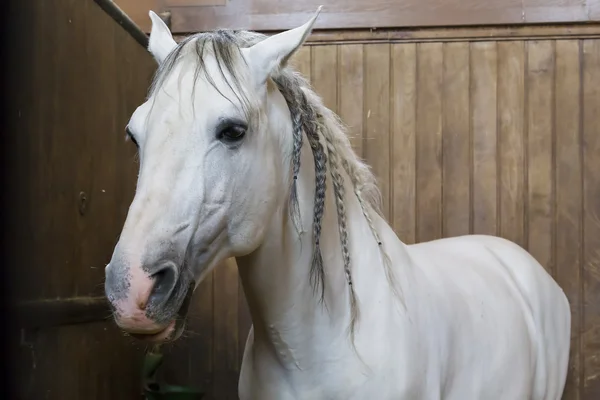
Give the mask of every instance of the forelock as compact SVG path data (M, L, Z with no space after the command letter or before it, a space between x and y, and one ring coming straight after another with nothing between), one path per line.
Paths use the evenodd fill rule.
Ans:
M228 98L219 88L216 83L215 78L207 68L207 59L213 56L221 79L235 95L245 114L249 118L256 110L256 106L245 82L242 72L245 66L245 62L241 54L241 49L249 47L263 40L267 36L254 32L239 30L230 30L222 29L213 31L200 33L189 36L181 41L158 68L154 76L149 90L148 97L153 96L162 88L166 81L174 72L177 66L184 62L190 62L194 69L193 73L194 79L192 94L194 96L198 79L202 75L208 83L224 97L233 103L232 99Z

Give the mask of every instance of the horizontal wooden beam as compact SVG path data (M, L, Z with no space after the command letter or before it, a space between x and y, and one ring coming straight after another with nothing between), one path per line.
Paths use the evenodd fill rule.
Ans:
M446 28L400 29L374 29L364 30L314 31L307 40L306 44L310 45L331 44L362 43L388 43L421 42L478 41L534 40L539 39L577 39L600 38L600 23L591 23L589 24L529 26L481 27ZM178 43L188 35L174 35L175 39Z
M33 301L21 302L17 304L16 311L17 321L22 328L45 328L94 322L108 320L111 316L111 309L105 297L74 297L76 298L52 299L48 299Z
M362 43L387 42L391 43L400 42L454 41L490 41L552 39L580 39L600 37L600 23L589 23L591 24L569 25L527 26L479 27L404 29L327 31L315 31L309 38L307 43L311 44L328 43Z
M173 31L179 33L220 28L243 29L262 31L273 31L289 29L303 24L312 16L319 5L325 6L315 23L315 29L350 29L439 27L528 25L537 24L570 24L600 21L600 0L562 0L558 1L512 0L495 1L485 0L333 0L326 2L319 0L311 1L239 0L223 3L217 0L186 0L184 6L182 1L162 0L165 10L171 10Z

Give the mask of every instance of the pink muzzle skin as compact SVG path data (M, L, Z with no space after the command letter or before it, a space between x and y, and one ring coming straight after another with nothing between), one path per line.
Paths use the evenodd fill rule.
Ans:
M131 334L155 334L165 330L166 326L163 324L158 324L146 316L146 306L150 295L155 284L154 280L147 275L141 268L131 268L129 271L129 288L126 296L113 302L115 309L115 320L119 328Z

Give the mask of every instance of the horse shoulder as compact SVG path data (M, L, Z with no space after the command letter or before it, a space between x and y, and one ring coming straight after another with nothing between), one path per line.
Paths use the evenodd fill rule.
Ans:
M533 393L535 399L541 398L553 380L561 382L561 373L566 366L569 345L570 311L565 294L544 267L527 251L513 242L498 237L481 235L471 235L430 241L409 247L414 264L413 269L421 276L419 301L429 301L428 310L434 317L439 347L446 350L435 365L443 371L445 389L453 393L505 393L506 387L494 383L509 379L515 383L511 389L526 397ZM475 381L465 378L464 374L483 374ZM486 355L476 361L468 356L474 352ZM471 363L468 371L457 369L459 365L464 365L467 360ZM478 388L468 387L475 382L482 385ZM506 369L506 363L512 363L512 368Z

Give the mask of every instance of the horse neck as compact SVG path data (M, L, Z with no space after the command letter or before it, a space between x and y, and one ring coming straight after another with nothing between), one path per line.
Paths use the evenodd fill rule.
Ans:
M288 361L293 359L296 365L309 363L324 353L325 348L331 353L332 345L348 349L347 335L350 322L350 309L349 288L345 277L334 194L330 176L328 173L325 205L320 242L325 274L323 303L320 297L320 289L315 290L311 284L310 273L313 250L313 213L315 178L311 149L304 141L300 173L297 186L302 232L300 236L291 218L287 202L276 212L262 245L253 254L237 259L240 274L253 322L255 346L262 343L273 350L276 357L287 355ZM346 208L354 288L363 307L369 306L373 288L380 288L387 284L379 248L362 213L360 205L354 194L350 181L346 176L345 182ZM374 215L374 224L383 230L382 240L398 240L383 220ZM399 241L391 245L402 245ZM293 348L294 354L288 354Z

